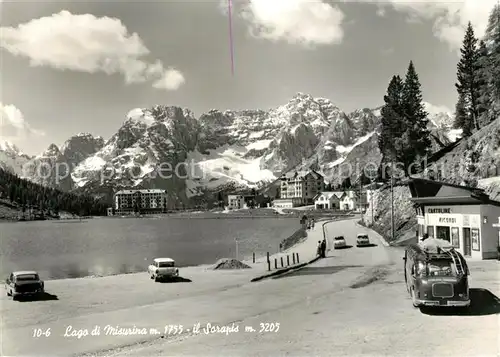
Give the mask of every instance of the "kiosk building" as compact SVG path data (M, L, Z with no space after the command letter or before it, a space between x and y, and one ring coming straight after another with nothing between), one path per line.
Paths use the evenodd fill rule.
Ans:
M408 183L416 211L418 227L417 234L419 241L427 234L431 238L443 239L451 243L453 247L460 251L466 259L476 260L497 258L497 253L500 242L498 231L492 224L500 214L500 202L494 201L480 189L417 178L412 178Z

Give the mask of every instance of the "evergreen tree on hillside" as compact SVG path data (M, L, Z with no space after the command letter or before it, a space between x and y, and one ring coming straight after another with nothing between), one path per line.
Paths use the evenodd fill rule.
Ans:
M493 8L489 16L488 23L485 33L484 40L488 48L489 47L495 42L496 35L495 37L495 34L499 27L500 29L500 4L496 4Z
M461 128L463 131L462 136L466 137L470 136L473 128L467 114L466 108L466 104L464 98L464 96L460 94L455 110L455 115L454 128Z
M491 119L497 119L500 115L500 6L496 6L490 17L490 24L493 28L491 34L491 39L489 55L490 72L491 104ZM491 25L493 22L495 25Z
M479 124L481 127L489 123L491 119L488 112L492 105L492 93L490 84L491 82L491 72L490 59L485 42L482 40L479 45L476 61L478 90L478 108Z
M410 164L414 163L416 159L421 159L428 155L431 145L430 136L430 132L428 128L428 114L425 110L422 98L421 86L417 72L411 60L407 71L403 88L403 96L402 94L405 131L401 137L402 144L401 151L402 156L400 161L403 163L405 170L405 175L411 174L408 170Z
M398 147L397 141L403 130L402 104L403 84L401 79L398 75L392 76L392 78L388 86L387 93L384 97L384 101L385 103L381 110L381 129L378 144L380 150L383 156L383 161L386 162L398 159L397 147Z
M478 130L479 128L478 118L479 114L478 106L478 102L480 86L478 82L480 76L478 72L478 53L477 44L478 40L475 36L472 24L469 22L464 38L461 50L461 57L457 66L457 79L456 88L459 95L462 95L465 102L465 108L467 115L466 121L472 121L472 127ZM469 125L464 122L464 125Z
M17 205L21 211L33 208L37 208L42 215L51 214L58 214L60 210L75 214L82 212L86 215L106 215L107 203L91 196L74 194L60 191L52 188L48 188L20 178L20 177L0 168L0 196L4 197L8 197L12 204Z

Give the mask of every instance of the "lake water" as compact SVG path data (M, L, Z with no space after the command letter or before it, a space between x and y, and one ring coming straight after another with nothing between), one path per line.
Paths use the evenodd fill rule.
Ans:
M238 247L239 259L251 258L254 251L257 256L263 256L266 252L275 253L278 249L280 242L292 234L300 227L298 219L284 218L248 218L238 219L226 218L216 219L163 217L159 218L96 218L83 221L46 221L19 223L0 223L0 276L1 280L14 270L37 270L44 279L74 278L94 275L99 276L145 271L152 259L156 257L172 257L179 266L189 266L203 264L213 264L220 258L235 257L236 253L235 237L239 240Z

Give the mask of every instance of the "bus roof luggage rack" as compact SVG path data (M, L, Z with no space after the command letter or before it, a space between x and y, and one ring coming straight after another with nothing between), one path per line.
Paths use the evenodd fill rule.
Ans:
M452 245L448 241L439 239L431 238L433 239L427 239L419 243L419 245L426 254L428 258L432 259L436 259L451 258L453 262L456 269L458 275L462 275L465 274L465 269L462 263L462 259Z

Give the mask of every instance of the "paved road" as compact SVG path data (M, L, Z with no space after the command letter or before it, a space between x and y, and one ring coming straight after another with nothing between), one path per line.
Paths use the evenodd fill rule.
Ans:
M226 286L222 289L170 297L167 301L144 304L138 301L138 306L116 309L102 307L98 312L66 317L37 326L25 325L14 328L8 326L3 331L3 355L77 355L99 351L101 355L146 356L298 356L377 355L438 356L498 355L498 315L492 314L499 311L488 294L478 290L476 295L488 309L476 309L470 314L479 316L430 316L413 308L405 290L401 273L401 251L385 247L378 241L371 248L356 248L354 239L359 229L352 220L327 224L327 231L329 238L341 231L352 248L330 251L328 257L298 272L260 282ZM492 265L485 268L478 267L475 283L478 288L483 284L499 296L500 286L490 284L492 271L498 275L498 266ZM105 335L104 325L129 327L135 325L139 328L146 328L149 335L121 336ZM95 324L101 326L101 336L63 337L64 331L70 323L75 329L86 328L90 331ZM203 327L207 324L238 327L238 332L204 334ZM173 328L170 335L150 334L149 328L157 328L162 334L167 324L183 325L183 333L176 336ZM53 330L50 337L31 338L34 327L44 331L49 327ZM198 334L192 330L199 322L201 328ZM260 332L261 325L275 331ZM252 327L255 331L245 331L245 326Z

